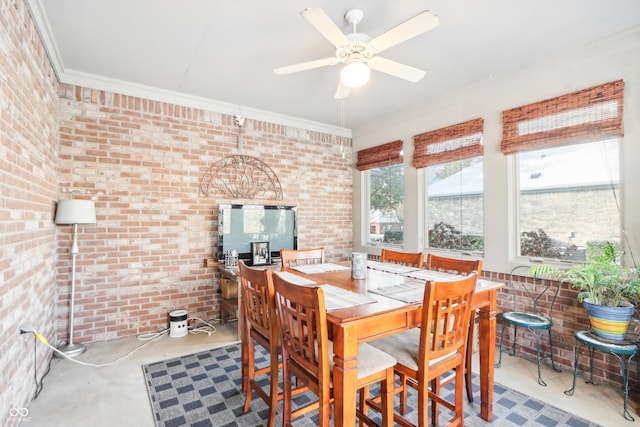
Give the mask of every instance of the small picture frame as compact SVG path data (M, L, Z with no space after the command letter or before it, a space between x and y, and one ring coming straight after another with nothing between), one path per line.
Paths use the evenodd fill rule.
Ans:
M262 241L260 242L251 242L252 252L252 265L256 266L261 265L266 265L271 263L270 254L270 245L268 241Z

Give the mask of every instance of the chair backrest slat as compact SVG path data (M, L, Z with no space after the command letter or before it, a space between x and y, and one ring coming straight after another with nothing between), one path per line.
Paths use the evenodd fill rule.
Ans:
M427 281L425 287L421 329L421 339L419 360L421 366L427 366L430 361L457 351L463 357L466 350L466 345L469 333L469 327L472 299L476 284L477 274L474 272L460 280L443 282Z
M416 253L402 252L385 249L382 249L380 257L380 262L386 262L398 264L402 264L411 267L422 268L424 264L424 255L422 252Z
M552 319L553 313L553 307L559 293L560 287L558 282L549 278L529 276L530 266L516 266L511 271L509 277L509 288L503 291L511 291L513 295L514 311L522 311L534 313Z
M325 257L324 248L314 248L312 249L290 250L281 250L280 253L282 265L282 268L290 268L297 265L314 264L320 264L325 262Z
M427 269L432 270L463 275L467 275L475 271L480 276L482 272L482 260L467 260L450 258L431 254L428 254L427 259Z

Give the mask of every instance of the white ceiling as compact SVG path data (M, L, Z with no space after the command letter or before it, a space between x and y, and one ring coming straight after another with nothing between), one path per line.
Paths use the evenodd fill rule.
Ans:
M27 0L59 78L63 82L178 103L216 105L217 111L254 117L265 111L319 123L356 130L372 122L485 79L497 78L605 37L640 25L640 0L371 0L328 1L283 0ZM426 78L417 83L412 83L374 71L370 82L362 88L353 90L343 102L333 98L338 83L340 64L279 77L272 72L274 68L335 55L334 47L299 14L307 7L320 7L346 34L352 30L343 17L347 9L360 8L365 14L358 31L373 37L426 9L439 16L441 26L387 50L381 56L427 70Z

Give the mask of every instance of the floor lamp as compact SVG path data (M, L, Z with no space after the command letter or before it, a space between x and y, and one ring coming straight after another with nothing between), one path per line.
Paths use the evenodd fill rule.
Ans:
M76 258L79 252L77 239L78 231L78 224L96 224L95 206L94 202L90 200L63 200L58 202L55 219L55 223L59 225L67 225L71 224L74 226L73 235L73 243L70 251L72 259L71 282L69 317L69 333L68 344L58 349L69 357L74 357L86 351L86 347L82 344L77 344L73 342L74 332L74 310Z

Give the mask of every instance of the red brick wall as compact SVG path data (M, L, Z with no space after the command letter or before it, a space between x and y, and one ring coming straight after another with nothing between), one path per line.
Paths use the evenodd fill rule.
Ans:
M219 195L204 198L197 193L201 178L211 164L236 150L236 130L231 116L75 87L59 87L23 1L9 0L2 2L0 20L0 302L0 425L17 424L10 416L10 408L25 408L35 393L34 368L40 379L52 354L29 335L18 336L19 325L31 323L56 346L67 338L71 226L54 226L55 201L73 197L95 199L99 224L80 227L80 253L78 260L77 342L101 341L167 327L166 313L173 308L187 308L190 315L204 318L219 317L216 270L204 267L203 259L213 256L216 238L215 217L217 202L230 202ZM245 125L245 154L261 158L275 171L284 187L284 203L299 205L299 241L301 247L326 246L328 261L347 260L352 246L352 157L341 158L339 148L341 141L350 150L350 140L248 119ZM575 302L575 291L563 289L564 300L557 307L554 330L558 360L565 371L572 368L573 331L587 327L585 310ZM597 379L621 384L616 360L597 353ZM485 273L494 280L506 280L505 274ZM243 200L237 202L272 203L268 200ZM34 367L33 357L36 346L38 358Z
M203 260L214 256L217 239L217 204L231 202L218 191L208 198L199 194L200 182L212 164L231 154L237 154L237 129L232 116L78 87L62 86L60 90L60 198L87 198L96 201L97 221L96 226L80 226L80 253L77 258L75 340L79 342L102 341L154 331L167 325L167 312L177 308L187 309L190 317L209 319L219 317L218 284L215 268L205 268ZM247 119L243 124L244 141L242 154L259 158L274 171L283 187L284 200L232 200L238 203L286 204L298 206L299 247L325 246L329 261L346 260L352 248L352 158L340 156L340 144L352 146L349 139ZM71 227L62 227L57 250L59 255L56 305L58 337L66 337L70 262Z
M56 86L57 82L23 1L2 1L0 17L0 320L0 425L17 425L19 417L10 417L10 409L27 407L35 391L34 370L37 366L37 379L42 377L51 352L38 343L37 363L34 367L34 349L36 345L33 335L19 335L20 325L30 323L46 336L54 338L56 226L52 223L57 191L57 158L58 130Z

